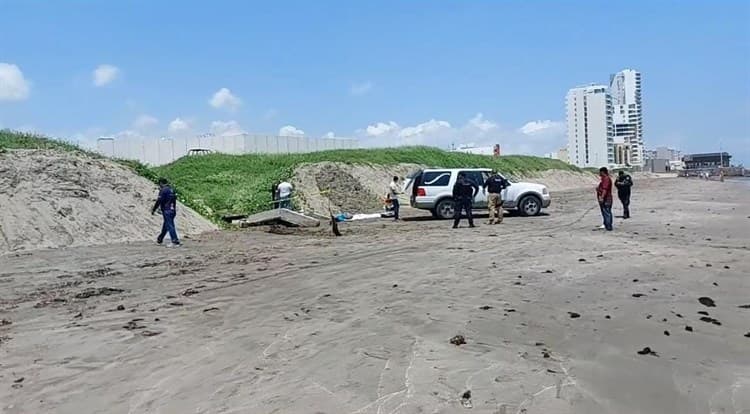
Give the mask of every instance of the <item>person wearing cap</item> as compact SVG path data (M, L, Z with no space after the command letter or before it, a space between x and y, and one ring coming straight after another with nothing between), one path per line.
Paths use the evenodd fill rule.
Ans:
M472 214L473 202L479 190L478 185L472 181L468 179L464 173L460 172L457 180L453 188L452 193L455 207L453 228L456 229L460 223L462 211L466 211L466 215L469 223L469 228L475 228Z
M618 176L615 182L615 186L617 189L618 197L622 204L623 208L623 219L630 219L630 210L629 208L630 204L631 190L633 183L631 176L623 171L619 171Z
M158 197L152 209L151 214L155 214L157 209L160 209L163 217L163 223L161 231L157 239L157 244L161 245L167 233L170 235L171 243L168 247L173 247L180 246L180 241L177 234L175 224L176 208L177 200L176 193L165 178L161 178L157 181L160 188Z

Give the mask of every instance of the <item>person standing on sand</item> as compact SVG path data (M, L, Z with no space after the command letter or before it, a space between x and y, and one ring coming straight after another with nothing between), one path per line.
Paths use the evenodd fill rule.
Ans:
M472 214L473 202L478 193L479 189L477 184L467 179L465 173L459 173L458 178L452 190L455 208L453 229L457 229L460 222L462 210L465 210L468 220L470 228L474 228L473 218Z
M510 186L509 182L495 171L492 172L492 173L483 184L483 191L489 192L488 199L489 219L488 224L503 223L504 213L502 208L503 202L501 192L506 188ZM495 216L497 216L497 221L495 221Z
M600 182L597 188L596 187L598 201L603 219L603 225L599 227L608 231L613 231L613 219L611 210L613 201L612 196L612 181L609 175L608 169L605 166L599 169Z
M277 188L279 204L279 208L288 209L292 208L291 200L293 188L292 184L286 181L282 181L282 182L278 184Z
M399 215L400 209L400 205L398 195L401 194L401 191L399 183L399 176L393 176L393 179L389 186L389 191L388 195L391 202L394 214L394 221L398 221L400 219Z
M272 204L272 209L274 209L278 208L278 185L281 184L277 181L276 181L272 184L271 188Z
M171 239L171 244L167 247L175 247L180 246L180 241L177 234L175 225L176 207L177 201L176 194L165 178L161 178L157 181L160 188L158 197L152 209L151 214L154 215L157 209L160 208L163 218L163 224L162 229L157 239L157 244L161 245L168 232Z
M631 188L633 184L631 176L627 174L623 171L619 171L618 176L615 182L615 186L617 187L618 197L622 204L623 208L623 219L630 219L630 212L629 208L631 192Z

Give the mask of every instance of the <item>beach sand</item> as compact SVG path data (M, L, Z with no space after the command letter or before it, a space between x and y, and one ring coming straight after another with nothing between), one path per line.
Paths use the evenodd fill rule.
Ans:
M740 184L681 179L635 181L631 220L615 219L615 232L591 231L601 222L592 189L555 194L547 215L530 218L508 216L504 224L451 230L451 223L429 219L429 213L408 211L409 220L341 224L344 237L334 238L319 233L271 234L256 230L214 233L185 241L185 248L158 248L146 242L38 251L0 256L0 403L2 413L288 413L292 414L539 413L750 413L750 305L750 192ZM450 339L461 334L467 343L455 346Z

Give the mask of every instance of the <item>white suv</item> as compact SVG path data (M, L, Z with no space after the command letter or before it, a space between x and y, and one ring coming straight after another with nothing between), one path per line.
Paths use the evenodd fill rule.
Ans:
M491 175L492 169L476 168L453 169L447 168L431 168L413 172L408 176L404 186L404 192L410 195L410 205L415 208L432 211L433 216L444 219L454 218L455 206L452 194L452 190L459 173L464 173L468 179L476 183L480 190L475 199L473 205L474 209L482 209L488 207L487 194L482 191L482 187L487 178ZM540 214L542 208L547 208L551 203L549 191L544 185L532 183L518 183L508 181L512 184L502 192L503 209L512 210L518 210L522 216L534 216Z

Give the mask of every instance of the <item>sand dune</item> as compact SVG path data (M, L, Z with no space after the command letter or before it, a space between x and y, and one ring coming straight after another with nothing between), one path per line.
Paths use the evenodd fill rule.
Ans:
M373 165L355 165L327 162L304 165L295 170L293 182L297 190L297 204L304 210L327 214L329 210L334 212L359 213L370 213L382 210L382 199L388 191L388 186L394 176L405 177L411 172L424 167L416 164L399 164L391 166ZM540 183L545 185L553 192L584 188L596 185L597 179L594 174L557 170L549 170L510 176L513 180ZM404 196L404 203L408 204L408 197Z
M161 217L150 215L150 209L158 193L155 185L122 166L110 161L92 158L78 154L36 150L32 151L8 151L0 154L0 223L0 253L38 249L138 241L155 239L161 225ZM181 206L177 220L180 232L192 235L215 229L215 226L186 207Z

